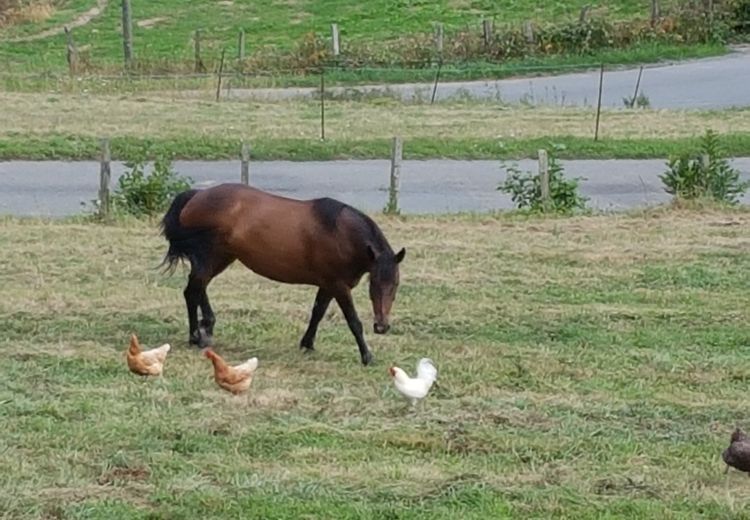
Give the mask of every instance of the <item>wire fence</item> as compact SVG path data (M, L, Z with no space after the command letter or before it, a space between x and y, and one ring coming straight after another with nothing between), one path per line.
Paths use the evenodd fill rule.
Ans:
M371 128L360 122L366 117L381 119L378 137L384 139L402 132L405 138L444 136L454 139L487 139L494 135L513 135L514 122L506 117L500 119L511 125L510 131L489 120L481 121L480 111L490 118L493 110L517 106L524 108L536 107L579 108L579 112L559 113L577 121L573 130L541 113L537 116L518 115L530 122L521 132L527 136L545 135L541 130L528 129L533 119L551 135L571 135L580 137L583 126L589 127L592 141L613 135L600 130L614 115L602 109L664 108L684 110L693 108L720 109L735 106L750 106L750 91L742 87L750 80L750 54L746 53L725 60L735 68L724 70L725 78L702 65L665 67L654 73L647 65L625 68L596 63L557 66L539 65L461 69L459 63L439 64L431 69L421 69L418 76L405 76L413 70L399 67L374 66L344 73L358 76L342 76L342 70L333 64L314 70L303 76L278 76L271 71L262 71L268 75L211 73L169 74L144 76L110 75L24 74L0 73L0 82L23 94L35 89L40 92L102 94L97 104L108 104L106 112L91 113L90 117L108 127L116 125L131 114L110 115L118 111L119 99L167 103L174 112L184 111L184 118L194 118L195 105L181 101L198 100L230 103L226 109L215 109L222 118L205 122L217 136L226 134L217 125L236 126L247 124L233 114L232 104L253 102L262 104L254 112L269 115L277 126L295 136L323 140L360 139L371 134ZM33 131L48 125L56 130L67 127L72 134L82 127L64 120L75 120L70 111L85 110L83 105L63 113L50 106L47 120L39 121ZM658 119L652 111L634 112L627 120L627 128L637 128L640 136L651 135L646 130ZM150 123L142 125L151 131L160 125L157 115L141 114ZM436 106L435 110L412 108L397 110L398 105ZM489 129L485 133L466 126L471 120ZM697 116L690 121L700 124L692 135L698 135L705 127ZM244 137L257 135L258 130L240 131ZM581 122L581 111L590 114L590 122ZM386 123L393 126L386 136L381 129ZM687 136L685 131L671 132L669 136ZM454 130L450 119L461 115ZM723 132L729 123L716 129ZM23 133L23 125L19 125L17 132ZM312 113L320 119L315 123ZM469 69L473 76L463 73Z

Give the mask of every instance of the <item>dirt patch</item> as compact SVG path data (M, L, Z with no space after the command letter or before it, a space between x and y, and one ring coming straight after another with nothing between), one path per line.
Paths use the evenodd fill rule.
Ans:
M54 27L33 35L7 39L2 41L9 43L14 43L31 41L48 38L63 33L66 27L72 29L82 26L88 23L94 18L100 15L108 5L108 0L97 0L97 5L85 12L69 23Z
M116 467L100 475L96 482L100 485L110 485L122 480L139 481L143 481L148 479L150 475L150 471L145 468L134 468Z
M150 28L164 21L169 19L165 17L156 17L154 18L139 20L136 24L137 26L143 28Z
M283 389L278 389L268 388L252 396L250 400L252 405L264 408L281 409L290 409L297 405L299 401L298 397L293 393Z

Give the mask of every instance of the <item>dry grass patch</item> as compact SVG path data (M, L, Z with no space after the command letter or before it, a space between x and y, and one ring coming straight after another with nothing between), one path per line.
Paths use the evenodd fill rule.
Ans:
M233 139L288 139L293 138L318 139L320 130L318 103L300 101L278 102L253 102L225 101L218 104L207 100L152 96L132 97L71 94L24 94L0 92L0 102L4 107L5 123L0 136L17 134L32 135L65 134L84 136L116 135L120 136L166 138L197 136ZM596 113L588 109L508 108L479 103L464 103L431 105L403 105L392 102L331 102L326 112L326 135L333 140L385 139L400 133L404 138L475 139L516 139L552 136L591 136ZM708 126L718 132L750 132L750 119L744 110L718 112L629 110L607 110L602 117L602 136L609 138L678 138L695 136Z
M138 20L135 24L139 27L146 28L151 28L170 19L166 17L155 17L153 18Z
M7 25L13 25L23 23L40 23L50 18L54 15L56 10L54 4L49 0L17 2L5 0L0 2L0 27Z

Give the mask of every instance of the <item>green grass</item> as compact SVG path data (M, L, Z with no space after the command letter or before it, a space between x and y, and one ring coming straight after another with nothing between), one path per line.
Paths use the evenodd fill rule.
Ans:
M593 138L562 136L550 136L545 138L448 140L421 138L409 139L404 146L404 159L450 158L455 159L518 159L536 156L538 150L554 144L563 147L557 154L559 158L582 159L590 158L631 159L663 158L695 151L699 145L699 138L629 139L605 138L594 143ZM252 140L252 158L258 160L286 160L379 159L391 157L391 138L373 140L331 140L327 141L299 139ZM155 138L115 137L110 140L113 160L124 160L146 154L150 156L169 155L177 159L238 159L240 141L233 139L209 138ZM94 160L100 157L100 146L98 138L64 135L38 136L18 136L0 137L0 160ZM750 133L721 135L723 146L729 156L747 156L750 152Z
M234 362L257 354L261 365L248 397L233 398L215 387L208 362L186 345L182 271L170 279L153 270L166 250L154 224L87 225L76 222L0 221L0 313L5 317L0 370L0 517L17 519L224 518L734 518L747 516L748 478L734 471L725 477L719 455L735 425L745 426L750 408L743 398L750 376L747 365L750 214L716 210L705 213L654 211L635 215L560 219L484 216L400 218L377 217L393 246L408 248L389 336L366 334L378 364L361 368L354 343L339 312L332 309L322 324L315 355L305 356L296 349L314 296L311 288L281 285L256 277L238 264L216 279L208 291L217 314L217 350ZM393 362L410 370L420 356L431 356L440 370L438 385L416 411L409 412L390 386L385 368ZM142 380L127 372L122 355L132 330L149 346L168 340L173 344L163 379ZM358 312L371 330L366 287L355 290Z
M237 0L228 5L203 2L186 3L177 1L149 2L135 0L133 4L135 56L150 70L191 70L194 53L193 36L196 29L202 29L202 56L209 69L215 68L223 48L228 48L228 70L233 70L239 29L244 29L247 35L246 46L248 54L271 47L281 51L293 49L309 31L328 37L332 21L339 24L344 48L350 43L373 46L372 58L377 59L379 45L406 35L431 32L434 22L444 22L449 45L452 32L474 26L479 32L482 18L495 18L498 24L517 24L530 19L540 23L576 19L584 5L590 5L584 0L538 0L531 5L513 0L468 2L460 0L444 0L426 3L373 1L359 4L339 1L280 2ZM548 73L603 62L607 64L629 64L716 54L724 51L724 46L685 46L641 44L624 50L604 50L588 55L543 57L519 63L511 62L495 71L479 62L463 69L446 70L446 79L468 79L526 72L524 66L544 67ZM82 49L82 60L98 71L120 71L122 63L122 44L119 31L120 17L119 3L112 1L103 14L73 32L77 47ZM24 73L47 71L61 72L67 70L64 33L47 38L28 42L6 43L0 47L0 62L5 70ZM0 28L0 40L32 34L72 19L95 3L80 1L66 4L64 9L45 22ZM379 81L414 81L427 78L430 73L400 70L335 74L336 80L343 83L369 81L371 76ZM599 10L600 15L613 19L647 18L649 11L648 2L626 0ZM300 79L291 76L279 79L284 83L299 83ZM664 9L677 2L662 2ZM138 21L154 23L139 27ZM303 83L314 82L314 78L304 78Z
M637 44L627 49L608 49L581 55L554 55L505 60L502 64L478 61L461 64L446 64L440 71L440 81L462 81L548 75L589 70L603 64L611 69L620 66L635 65L724 55L727 49L725 45L713 43L684 46L657 42ZM64 55L60 66L36 65L21 61L9 65L4 74L0 73L0 83L5 90L30 92L57 89L65 91L85 88L91 92L113 93L122 92L139 92L169 88L185 90L204 87L206 83L216 83L215 73L204 74L166 75L158 73L123 76L117 67L104 72L72 77L64 69ZM325 81L327 86L381 83L435 82L436 67L414 68L395 65L384 65L346 69L328 66L325 73ZM320 73L301 74L281 71L265 71L249 74L239 73L230 62L225 70L226 81L231 81L233 88L300 87L320 87Z

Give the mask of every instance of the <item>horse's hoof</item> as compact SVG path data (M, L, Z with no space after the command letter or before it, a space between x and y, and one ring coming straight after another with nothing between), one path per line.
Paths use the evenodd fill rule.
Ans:
M306 352L310 352L315 350L314 345L312 342L308 342L303 339L300 343L299 347L301 350L305 350Z
M199 327L197 340L195 343L199 348L203 349L209 347L213 345L213 340L212 335L208 334L205 329Z
M369 351L368 353L362 356L361 359L362 363L364 366L368 366L372 364L374 360L373 356Z

